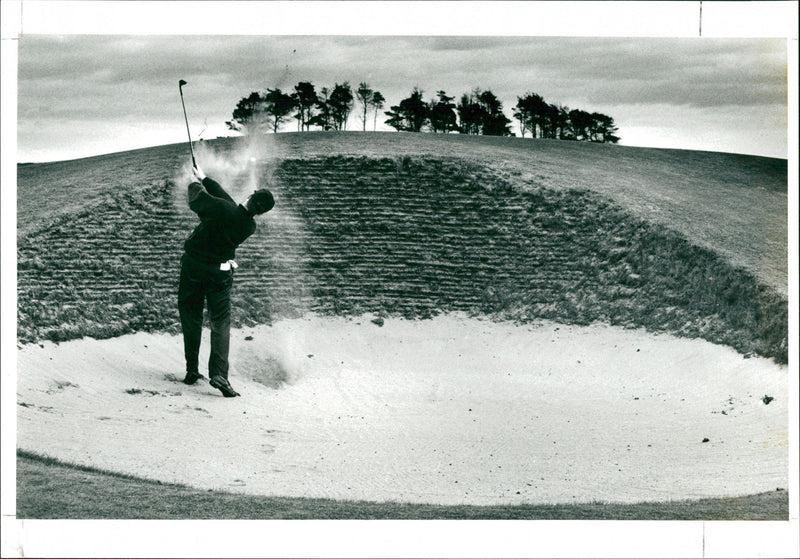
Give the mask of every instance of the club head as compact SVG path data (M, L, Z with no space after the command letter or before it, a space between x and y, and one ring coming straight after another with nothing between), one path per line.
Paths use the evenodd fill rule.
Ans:
M179 79L179 88L183 87L182 86L187 84L187 82L181 79L180 81Z

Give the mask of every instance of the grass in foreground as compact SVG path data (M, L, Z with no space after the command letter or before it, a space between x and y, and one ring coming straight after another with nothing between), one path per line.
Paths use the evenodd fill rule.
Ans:
M450 506L253 496L203 490L146 480L87 467L69 465L54 459L20 451L17 460L17 517L27 519L394 519L432 520L437 519L481 520L489 519L574 520L788 520L788 492L780 490L749 496L659 503L621 504L589 503L585 504L494 506Z

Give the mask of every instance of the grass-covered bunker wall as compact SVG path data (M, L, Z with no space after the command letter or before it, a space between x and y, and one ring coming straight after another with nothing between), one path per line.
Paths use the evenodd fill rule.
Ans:
M700 338L787 362L788 305L784 297L710 251L693 245L672 231L641 220L592 191L556 190L534 184L512 185L487 168L455 158L414 157L382 158L320 156L282 160L271 172L278 207L261 221L257 233L236 251L240 266L234 288L233 315L236 326L262 323L307 312L344 315L366 313L422 319L448 310L524 322L547 319L576 324L600 322ZM184 187L157 180L139 190L112 192L91 205L18 239L19 341L66 340L86 335L103 338L141 330L178 332L176 293L182 243L197 220L185 206Z

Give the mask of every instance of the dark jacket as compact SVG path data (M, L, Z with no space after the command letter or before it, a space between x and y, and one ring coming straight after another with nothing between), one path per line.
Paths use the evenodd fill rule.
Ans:
M206 177L201 184L197 182L191 183L188 188L189 207L199 216L201 222L183 244L186 254L201 263L215 265L232 260L235 256L235 249L255 231L256 225L252 215L244 206L235 202L215 180Z

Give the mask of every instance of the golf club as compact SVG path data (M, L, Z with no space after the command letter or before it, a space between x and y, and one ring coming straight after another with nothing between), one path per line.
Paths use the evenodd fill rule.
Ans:
M189 143L193 165L196 169L197 166L193 150L193 147L186 112L184 100L183 98L182 87L188 83L181 79L179 82L179 88L183 110L186 124L187 132L189 139Z

